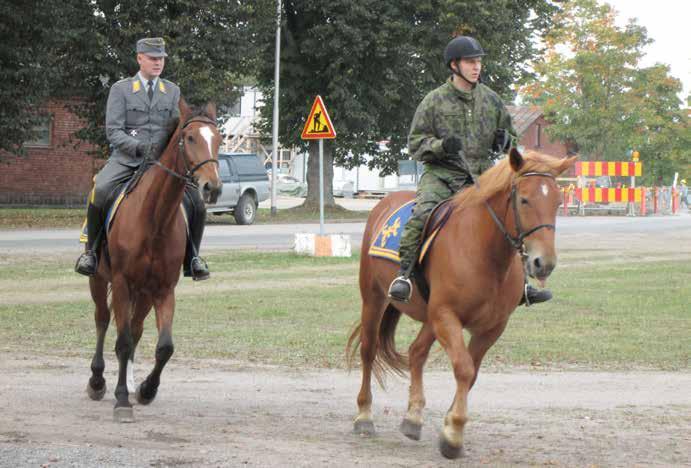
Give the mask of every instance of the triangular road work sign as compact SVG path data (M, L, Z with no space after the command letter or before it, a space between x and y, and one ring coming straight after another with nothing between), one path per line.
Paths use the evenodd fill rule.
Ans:
M309 116L303 129L301 137L303 140L324 139L332 139L336 137L335 131L321 96L317 95L312 106Z

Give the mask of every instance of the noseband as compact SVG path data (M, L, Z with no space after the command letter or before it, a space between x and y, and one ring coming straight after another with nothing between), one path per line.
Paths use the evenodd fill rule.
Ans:
M193 177L192 177L195 172L207 163L212 163L219 164L218 160L212 159L207 159L190 168L187 159L183 153L183 162L185 166L185 173L181 174L165 166L158 160L153 160L152 163L156 165L171 175L186 182L194 182ZM215 128L216 124L213 120L208 118L199 116L201 117L195 117L186 122L180 130L183 130L193 122L198 122L213 125ZM184 143L182 133L181 131L180 138L178 144L178 156L184 152Z
M526 231L523 230L519 214L517 203L517 180L522 177L548 177L554 179L556 177L549 173L537 172L531 172L519 175L512 184L512 188L509 201L511 202L514 214L517 236L511 236L508 232L504 223L499 218L490 205L485 201L487 207L491 216L506 239L514 248L520 252L522 259L527 256L524 243L525 238L540 229L545 228L555 230L555 224L540 224Z

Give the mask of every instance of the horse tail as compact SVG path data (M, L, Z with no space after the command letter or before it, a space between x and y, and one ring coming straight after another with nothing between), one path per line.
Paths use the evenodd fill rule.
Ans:
M377 349L373 365L373 371L375 378L381 387L385 389L385 376L388 371L393 372L400 376L405 376L405 371L409 366L407 355L402 354L397 351L395 345L395 331L402 313L392 305L390 303L384 312L381 322L379 326L377 339L378 343ZM347 364L348 370L352 369L356 353L361 343L362 322L358 322L353 328L347 343L346 350Z
M391 371L402 377L405 377L405 372L409 367L408 356L400 353L396 350L395 341L395 333L399 320L401 316L401 312L390 303L385 311L379 328L377 354L375 360L374 373L375 377L384 389L384 377L387 371Z

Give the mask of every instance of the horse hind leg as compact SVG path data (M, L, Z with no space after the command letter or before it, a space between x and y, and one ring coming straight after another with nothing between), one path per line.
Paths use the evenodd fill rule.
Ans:
M155 399L160 382L160 376L164 367L174 352L174 347L172 337L172 326L175 303L175 299L173 291L171 290L160 298L154 301L156 312L157 324L159 333L155 356L155 364L154 368L144 381L138 387L136 393L136 398L139 403L145 405L150 403Z
M91 370L92 374L88 382L86 389L88 396L93 400L97 401L102 399L106 391L106 382L103 376L105 365L103 354L105 336L110 322L110 312L107 301L107 282L102 278L98 276L94 276L90 278L90 287L91 293L95 306L96 344L95 352L91 362Z
M423 323L423 325L416 338L411 344L409 348L409 355L411 384L409 390L409 401L407 413L402 422L400 428L401 432L407 437L414 440L420 440L423 421L423 417L422 413L426 403L424 392L422 376L424 367L431 347L435 340L433 328L429 322Z
M363 302L361 321L352 333L348 343L348 349L355 342L359 341L362 370L362 378L361 387L357 397L358 413L354 421L354 433L365 436L371 436L375 434L371 408L372 403L371 384L371 379L377 353L378 341L377 336L380 324L387 304L371 304Z

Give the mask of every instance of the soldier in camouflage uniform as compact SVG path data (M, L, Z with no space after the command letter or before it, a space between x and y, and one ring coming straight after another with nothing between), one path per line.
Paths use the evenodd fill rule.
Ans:
M424 171L417 188L416 204L411 218L405 226L400 245L400 270L389 289L389 299L408 303L412 294L412 284L409 278L417 260L423 227L430 213L435 206L473 182L473 176L481 173L492 165L495 155L508 151L517 136L512 126L510 115L498 95L488 87L479 82L482 58L485 54L478 41L471 37L459 36L450 41L444 52L445 62L453 74L448 81L428 94L419 105L413 119L409 136L409 151L413 159L424 162ZM529 287L529 302L541 302L551 297L548 291L538 291Z
M158 159L166 144L179 113L180 88L173 83L161 78L166 56L164 39L160 38L146 38L138 41L136 48L140 69L136 76L117 81L110 89L106 113L106 133L112 152L106 164L96 177L94 188L90 196L87 211L87 225L88 237L86 251L79 257L74 271L87 276L92 276L97 272L98 260L97 255L99 239L103 234L104 210L107 199L115 187L131 178L146 157ZM209 278L208 266L198 255L204 228L206 209L198 188L189 183L182 200L190 219L190 233L183 267L185 276L192 276L195 281Z

